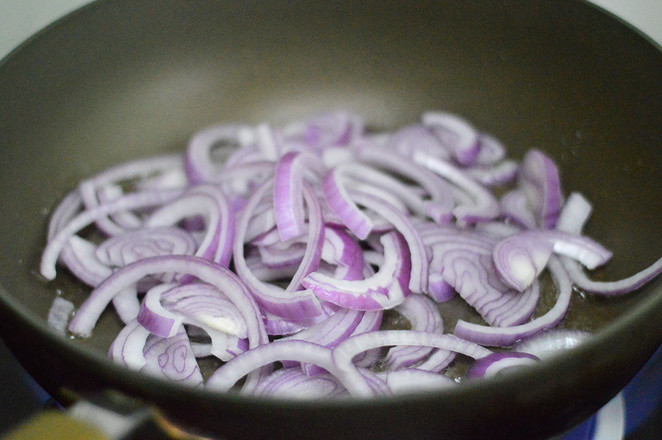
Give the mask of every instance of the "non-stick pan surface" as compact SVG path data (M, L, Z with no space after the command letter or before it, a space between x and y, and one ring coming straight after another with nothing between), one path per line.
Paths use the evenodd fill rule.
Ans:
M342 108L362 113L372 127L388 129L414 121L423 110L438 109L457 112L504 141L514 158L533 146L548 152L560 165L565 188L581 191L596 205L587 232L614 251L616 258L598 275L611 280L634 273L659 258L662 247L662 205L659 193L662 157L662 52L635 32L587 3L575 1L479 0L420 2L376 1L154 1L102 0L74 13L31 40L0 65L0 285L2 337L34 377L52 394L64 400L71 396L111 388L155 404L179 424L230 438L544 438L564 431L599 408L628 382L662 341L662 283L658 280L636 294L621 298L577 298L570 312L569 326L598 330L597 336L582 347L528 371L435 394L364 402L305 403L264 401L183 388L122 369L108 362L104 354L120 323L110 314L104 316L90 341L73 341L50 332L44 320L56 292L80 305L88 291L62 273L48 285L35 275L49 211L79 180L119 162L156 153L181 150L192 132L217 121L282 122L310 113Z

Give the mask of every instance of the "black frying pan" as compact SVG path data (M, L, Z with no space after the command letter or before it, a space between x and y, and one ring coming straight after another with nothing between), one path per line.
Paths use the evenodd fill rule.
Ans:
M63 275L46 285L35 275L49 211L77 181L120 161L183 148L191 132L218 121L283 122L317 111L347 107L365 116L374 128L392 128L412 121L425 109L455 111L504 141L515 158L533 145L546 151L560 163L565 188L582 191L597 207L586 231L614 251L616 258L599 275L609 280L632 274L659 258L662 247L662 202L659 194L662 158L662 55L659 48L603 12L581 1L475 0L420 2L392 1L321 1L103 0L67 16L0 64L0 325L2 337L30 373L52 394L64 402L111 388L158 407L176 424L228 438L512 438L533 439L559 434L599 409L632 378L662 342L662 280L657 280L638 293L621 298L590 298L573 302L568 325L597 331L597 336L578 349L520 373L435 394L371 401L304 403L260 400L185 388L121 369L106 359L105 352L119 324L110 314L103 317L91 341L80 342L61 337L47 329L45 318L57 288L79 305L87 291Z

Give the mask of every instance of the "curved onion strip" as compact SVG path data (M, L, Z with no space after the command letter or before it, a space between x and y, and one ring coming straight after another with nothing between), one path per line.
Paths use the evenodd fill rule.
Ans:
M505 156L506 150L501 141L491 135L484 133L479 133L478 138L479 136L480 149L475 161L475 165L490 165L502 160Z
M378 375L383 376L392 394L432 392L444 389L456 385L453 379L447 376L430 371L413 368L400 369L402 370L389 371Z
M285 397L305 399L316 398L330 398L343 396L348 394L344 387L336 380L334 376L328 373L319 374L312 377L307 375L299 368L284 368L275 371L259 383L254 390L254 394L263 397Z
M428 269L427 262L428 258L425 246L418 232L408 217L384 201L369 195L359 192L351 191L349 194L355 202L375 212L381 216L394 226L397 231L401 233L408 245L410 254L411 274L409 285L409 289L415 293L421 293L427 291Z
M279 159L276 165L273 187L274 197L274 212L277 228L281 241L286 241L304 234L303 182L307 170L321 174L323 168L318 158L309 153L289 152Z
M474 201L474 205L463 204L454 208L453 213L458 221L464 223L472 223L491 220L500 214L499 204L493 195L478 183L469 177L465 175L462 171L451 164L422 153L418 152L413 155L413 161L438 174L456 185L468 194Z
M159 284L148 291L144 296L137 319L137 321L151 333L161 337L167 338L175 336L179 331L183 323L183 316L171 312L167 310L161 304L161 298L165 292L175 287L176 283L170 283L166 284Z
M167 310L179 313L185 316L184 323L190 323L200 327L204 326L236 336L243 339L248 337L248 330L244 319L241 313L233 303L218 288L205 283L191 283L180 285L162 293L162 304Z
M443 334L443 320L436 305L428 297L418 294L406 298L400 305L396 306L394 310L407 318L411 325L411 330ZM417 363L427 356L433 349L429 347L398 346L390 349L384 360L385 365L394 370L408 367Z
M70 332L83 336L89 336L99 317L112 298L122 289L138 281L148 275L156 273L177 273L191 275L219 289L237 306L245 320L249 330L248 334L249 346L253 347L268 341L262 320L258 318L259 310L252 297L243 284L233 273L219 265L194 256L158 256L148 258L131 264L120 269L108 278L91 293L89 298L81 305L69 326Z
M95 256L98 261L108 267L121 267L149 256L164 255L193 255L198 247L194 237L186 231L175 227L146 227L135 231L131 231L121 235L111 237L95 248Z
M326 316L318 300L310 291L287 291L277 286L260 281L252 272L248 266L244 254L244 244L249 221L256 208L264 197L272 188L272 182L266 181L254 192L240 216L237 223L236 236L234 241L233 254L235 270L240 278L247 285L257 302L265 311L289 320L306 319Z
M76 235L72 235L67 244L62 250L59 259L76 277L85 283L93 287L99 284L112 273L112 269L98 259L97 254L98 247L91 242Z
M219 145L225 144L230 147L239 146L245 146L251 144L254 140L255 135L251 127L244 125L238 125L227 124L225 125L213 126L199 131L194 134L189 141L186 152L185 161L185 168L189 181L193 184L216 181L218 175L222 175L221 167L214 164L210 157L213 148Z
M556 223L562 203L562 197L558 170L555 163L547 156L539 150L533 149L527 152L522 162L520 173L519 185L525 193L530 204L537 218L537 223L540 228L545 229L550 229L554 227Z
M520 352L502 352L494 353L476 360L468 369L466 375L466 379L471 379L492 377L503 372L508 369L532 365L540 361L540 359L533 355L528 353Z
M370 233L374 225L369 216L357 207L345 188L342 172L342 168L337 167L327 173L322 182L322 188L325 199L328 206L335 215L353 234L361 240L364 240Z
M424 112L421 118L422 123L432 131L439 138L441 142L448 150L456 161L462 165L470 165L477 159L480 149L480 143L477 131L465 120L459 116L447 113L437 112Z
M594 281L587 276L579 263L568 257L561 257L561 261L566 269L571 279L576 286L586 292L604 295L620 295L637 290L662 273L662 257L648 267L629 277L620 280L610 281ZM572 193L568 198L558 218L557 226L558 230L581 235L584 225L592 212L592 205L581 193Z
M196 255L216 262L225 267L229 265L232 254L232 242L234 235L234 217L227 199L223 192L218 188L210 185L198 185L190 189L176 200L162 206L150 215L146 222L146 226L155 227L172 226L184 219L197 215L205 216L207 231L195 254Z
M140 370L147 362L143 354L143 350L148 337L151 333L135 320L127 324L118 334L109 349L109 358L116 362L124 365L132 369Z
M553 307L543 315L524 324L508 327L492 327L475 324L460 320L456 324L454 334L464 339L488 346L508 346L519 340L532 335L540 331L554 327L561 321L567 312L572 292L572 284L560 262L555 257L549 260L548 266L559 293L557 300Z
M93 209L101 205L98 192L102 188L108 185L117 183L131 179L145 178L156 173L162 173L175 168L181 168L183 165L182 156L178 154L160 156L137 159L123 164L112 167L98 174L91 178L85 180L79 184L79 192L87 210ZM123 226L117 225L106 216L118 213L120 212L112 212L94 219L100 230L110 235L121 234L126 230ZM134 222L140 223L135 217Z
M400 175L418 183L430 197L432 200L425 202L425 214L434 220L437 224L446 224L450 222L452 218L452 211L455 205L453 198L453 192L449 183L439 176L420 165L413 162L409 159L389 152L383 149L371 148L356 148L356 154L357 158L374 166L378 166L391 172Z
M340 309L326 320L320 323L314 325L294 335L281 339L284 340L302 340L315 343L330 348L335 346L352 335L358 324L362 321L364 312L346 309ZM323 371L316 366L307 364L302 366L304 372L308 375L320 374ZM289 366L285 362L284 366Z
M316 116L306 120L293 122L284 127L283 131L286 141L295 142L299 142L315 149L326 149L331 147L342 146L350 144L356 139L363 134L364 126L363 119L358 115L350 112L342 111L336 111Z
M221 366L207 380L206 387L213 390L226 391L233 387L238 380L257 369L271 364L277 361L293 361L314 364L333 374L335 370L330 349L311 342L299 340L277 340L245 352Z
M53 211L48 224L47 233L47 242L50 242L60 230L64 228L81 209L82 205L82 197L79 190L76 189L69 192L60 202Z
M183 328L171 338L164 338L152 335L147 338L143 352L146 362L141 371L153 375L166 378L171 381L182 383L192 386L200 386L203 382L203 378L198 364L195 358L193 349L190 343L188 335Z
M56 273L55 265L61 251L72 236L85 227L96 220L113 213L141 208L156 206L168 202L180 194L181 190L169 190L165 191L149 191L129 194L106 205L98 206L90 210L84 211L79 214L75 217L63 228L55 234L42 253L42 258L40 268L40 272L46 279L51 280L55 279Z
M308 208L308 235L306 243L306 249L297 270L291 279L286 289L287 293L299 290L305 277L316 270L320 264L325 237L325 231L322 214L321 207L310 186L306 183L303 184L303 197Z
M382 236L382 242L384 246L384 262L377 273L371 277L361 280L338 280L318 272L313 272L302 280L302 284L319 298L324 301L332 303L344 308L360 310L381 310L391 308L399 304L410 294L409 285L410 268L407 247L401 235L395 232L391 232Z
M384 141L385 147L403 157L411 157L415 152L419 151L444 160L451 159L450 151L442 144L440 139L427 127L420 123L417 123L400 128L389 134ZM380 152L386 148L376 148L374 149Z
M494 248L493 255L495 265L502 278L512 287L521 291L530 285L543 269L552 252L570 257L579 261L588 268L592 269L603 264L611 258L612 253L596 242L587 237L554 230L538 230L536 231L525 231L505 238L498 242Z
M505 217L526 229L536 229L536 216L530 208L526 194L521 189L515 189L503 195L500 200L500 207Z
M467 174L484 186L495 186L504 185L512 181L517 177L519 169L517 162L510 160L505 160L499 163L489 166L472 167L466 170Z
M491 351L478 345L448 334L437 334L405 330L382 330L354 336L342 342L333 349L333 362L336 368L334 375L340 379L354 397L367 397L373 395L372 391L366 383L356 366L352 363L352 359L358 354L367 350L381 347L398 345L417 346L426 346L449 350L477 359L489 355Z

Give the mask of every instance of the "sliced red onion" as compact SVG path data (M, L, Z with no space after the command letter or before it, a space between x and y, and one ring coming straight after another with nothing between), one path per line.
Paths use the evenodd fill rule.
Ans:
M427 296L428 295L438 303L446 302L456 297L456 291L449 283L444 280L440 272L435 272L431 264L429 272Z
M182 328L178 333L169 338L164 338L152 335L147 338L143 353L146 362L141 371L151 375L192 386L199 386L203 384L203 378L199 366L197 362L186 331Z
M109 358L115 362L126 366L131 369L140 370L145 365L147 361L144 356L143 352L147 339L151 333L136 321L132 321L125 326L118 334L109 349Z
M232 244L234 233L234 216L226 196L219 188L211 185L198 185L190 189L178 199L164 205L150 215L145 225L149 227L162 227L174 225L186 218L201 215L205 218L207 229L206 233L195 254L203 258L209 259L227 267L232 256Z
M367 189L371 186L384 192L386 196L381 196L388 202L397 206L401 203L405 203L406 208L402 210L407 213L407 208L412 212L419 216L425 217L427 213L428 204L413 188L406 185L391 175L385 173L369 166L364 165L358 162L351 162L353 163L343 164L336 168L347 178L349 178L353 189L363 192L371 192ZM395 203L390 199L395 199Z
M323 166L317 157L307 153L289 152L279 159L276 165L273 188L274 192L274 213L279 234L282 241L286 241L299 236L304 232L303 182L307 169L315 174L323 172Z
M620 295L635 291L662 274L662 257L649 266L641 271L629 277L623 279L612 281L596 281L592 280L587 276L579 263L569 258L562 258L562 262L574 284L580 289L586 292L601 295Z
M138 289L136 283L119 291L112 299L112 303L120 319L126 324L134 320L136 320L140 312L141 303L138 298Z
M462 165L469 165L475 162L478 156L480 149L479 133L465 120L459 116L447 113L437 112L427 112L422 114L422 122L427 127L436 135L458 163Z
M508 308L512 313L504 313L504 307L519 299L521 294L513 290L502 281L495 269L492 257L493 248L496 241L493 237L473 231L450 227L440 227L434 231L426 231L423 239L426 245L430 246L433 257L431 263L431 270L439 270L444 281L453 287L467 303L473 307L489 324L500 326L507 322L521 322L529 318L534 310L535 304L531 307L518 309Z
M82 238L76 234L70 237L67 245L62 249L59 259L76 277L85 283L93 287L99 284L112 273L112 269L97 258L97 251L98 247L90 241Z
M95 259L107 267L122 267L146 257L162 255L190 255L194 254L198 246L193 236L189 233L181 229L172 227L157 227L153 228L143 228L110 238L95 248ZM105 278L110 274L108 268Z
M443 334L443 320L435 303L428 298L419 294L408 296L400 305L396 306L394 310L404 316L411 323L411 330ZM390 349L384 360L385 366L391 370L395 370L408 367L417 363L430 354L433 348L425 347L398 346Z
M526 323L509 327L492 327L475 324L460 320L456 324L454 334L464 339L488 346L508 346L522 339L558 325L567 312L572 292L572 284L560 262L555 258L550 258L548 266L558 291L558 296L556 302L552 308L544 314Z
M414 368L408 368L404 369L391 371L381 374L393 394L418 393L429 393L444 389L456 385L455 381L447 376L433 372Z
M52 213L48 224L47 233L47 242L50 242L60 230L64 228L68 222L80 212L82 205L82 197L78 189L71 191L61 200Z
M556 225L556 229L565 232L578 235L582 233L584 225L588 221L593 209L592 205L581 193L573 192L568 197L561 211Z
M500 204L504 216L522 227L528 229L535 229L537 225L535 214L529 206L528 198L525 192L519 189L515 189L508 192L501 197Z
M478 138L479 136L480 149L475 161L475 165L492 165L502 160L506 153L506 148L498 139L491 135L484 133L479 133Z
M444 147L439 137L435 136L429 128L419 124L414 124L398 129L387 138L387 147L396 151L401 157L411 157L415 152L419 151L444 160L451 158L449 150Z
M116 271L92 292L89 298L81 305L69 326L70 332L85 337L90 335L100 315L108 304L117 293L124 288L135 283L144 277L156 273L176 273L192 275L202 281L213 285L224 293L240 310L248 328L248 340L251 348L267 341L266 333L256 304L244 285L233 273L219 265L194 256L174 256L166 256L150 257L131 264Z
M211 158L214 148L223 148L227 149L240 147L248 145L254 142L255 136L254 130L250 126L235 124L227 124L223 125L213 126L199 131L194 134L189 141L187 148L185 162L185 167L188 178L192 184L196 184L216 181L216 176L222 172L220 165L216 165Z
M291 123L283 128L283 133L287 141L291 141L302 143L307 146L316 149L320 149L338 146L348 145L363 134L364 126L362 118L358 115L348 112L338 111L317 116L304 121Z
M336 265L337 268L334 274L334 278L349 280L358 280L363 278L364 256L364 251L358 243L350 234L341 229L327 226L324 233L324 243L321 258L330 264Z
M184 316L184 323L189 323L201 327L207 327L233 335L243 339L248 337L248 330L246 322L241 312L233 302L216 287L205 283L194 282L178 286L163 291L161 295L161 302L166 309Z
M413 157L414 162L424 166L448 180L456 185L472 198L474 204L462 204L454 208L453 214L459 222L469 224L484 221L492 220L500 214L499 204L496 199L490 192L475 181L466 175L459 169L448 162L445 162L419 152L416 152Z
M364 312L346 309L341 308L326 320L310 327L294 335L282 339L285 340L302 340L315 343L324 347L331 348L352 335L357 326L362 320ZM305 364L301 366L306 375L312 375L321 373L322 371L318 366ZM283 363L286 367L291 365L287 363Z
M324 373L313 376L306 375L300 368L284 368L275 371L259 383L255 389L253 394L264 397L304 399L332 398L341 397L348 395L347 391L338 381L334 376L328 373Z
M364 312L361 320L354 330L351 336L376 331L380 329L383 317L383 311ZM375 365L381 358L381 349L374 349L372 350L368 350L357 355L351 361L358 367L369 368Z
M142 179L174 169L180 169L183 165L182 156L178 154L153 157L143 158L112 167L80 183L79 188L79 192L87 210L91 210L101 205L98 195L98 190L106 186L130 180ZM117 224L112 221L106 216L100 216L94 220L100 230L109 235L122 234L126 229L122 226ZM120 214L120 211L106 213L108 215ZM161 187L156 190L162 190Z
M56 234L52 238L47 245L42 254L40 272L47 280L53 280L56 275L56 270L55 265L59 255L64 246L68 243L70 237L99 218L121 211L160 205L171 200L182 192L178 190L160 191L135 193L127 195L106 205L98 206L90 210L84 211L73 218Z
M419 370L430 371L435 373L439 373L445 370L456 358L456 353L450 350L438 349L434 349L428 358L419 363L415 367Z
M138 321L153 334L169 339L182 330L182 324L192 324L201 329L211 340L210 354L226 361L243 352L248 348L243 340L248 336L246 322L237 307L221 292L213 286L203 283L190 283L180 286L173 284L161 284L149 290L143 300L138 317Z
M51 280L59 263L95 289L72 318L68 328L74 335L89 336L110 301L125 324L108 353L115 361L147 373L197 386L204 383L195 357L213 356L226 363L208 379L208 387L227 391L245 375L242 393L303 398L387 395L394 393L438 389L454 382L442 373L459 354L478 359L466 376L494 376L496 369L534 362L531 355L493 353L477 344L506 347L528 338L532 343L555 328L566 314L573 287L604 294L618 294L638 288L662 272L662 259L628 279L605 283L589 280L579 264L591 269L607 262L612 253L581 233L591 211L590 203L576 192L563 204L557 165L540 151L530 150L520 165L506 158L504 145L458 116L439 112L424 113L421 123L391 133L365 134L362 120L352 113L336 112L281 127L233 125L211 127L192 136L184 158L175 155L129 162L91 177L63 199L50 220L40 271ZM491 327L458 320L454 335L444 335L441 317L434 301L446 301L458 293ZM534 315L540 294L539 274L547 268L558 289L555 305L541 315ZM394 308L409 320L413 330L379 331L384 309ZM507 184L517 176L517 186L498 201L489 186ZM68 313L56 313L59 330L67 324ZM94 221L96 230L75 235ZM111 237L98 245L97 232ZM378 375L366 368L390 368Z
M574 348L589 338L591 334L585 331L568 329L556 329L543 331L532 336L524 339L515 346L515 351L529 353L541 359L546 359L560 352Z
M275 269L287 267L298 266L304 256L306 248L306 244L302 243L297 240L293 240L288 242L279 242L272 245L262 246L258 246L257 249L261 263L270 268Z
M519 185L526 194L529 202L533 210L537 217L537 223L540 228L547 229L554 228L559 214L562 203L562 196L558 169L554 161L539 150L533 149L528 151L523 160L521 167Z
M415 293L424 293L427 289L428 272L427 261L427 251L419 234L409 218L384 201L366 194L352 191L350 195L355 202L377 213L390 223L404 238L409 249L410 257L411 273L409 283L409 289Z
M323 321L327 318L327 314L322 314L317 317L306 320L302 320L290 321L284 318L271 314L263 310L265 327L268 335L283 336L291 335L301 331L315 324Z
M238 220L233 252L235 270L237 274L248 287L255 299L262 309L270 313L292 321L300 319L308 320L312 318L325 315L318 299L310 291L287 291L275 285L262 282L252 273L246 262L244 246L249 221L255 209L272 188L272 183L268 181L255 191ZM310 259L304 268L306 270L310 268L314 262L319 250L319 258L321 258L321 247L323 243L323 235L320 234L322 241L312 246ZM320 220L320 231L323 230ZM311 206L316 207L314 201Z
M161 304L161 298L163 294L177 285L169 282L169 284L161 284L156 286L148 291L143 299L137 321L153 334L164 338L168 338L172 337L180 331L183 323L183 316L166 310Z
M311 188L308 184L304 184L303 191L304 199L308 208L308 234L306 242L306 249L300 264L285 290L289 292L302 290L301 288L303 279L318 268L320 263L325 239L325 231L321 207Z
M351 232L361 240L365 239L371 232L373 225L373 221L362 211L358 208L345 189L341 169L336 168L327 173L323 180L322 187L325 199L328 206L337 217Z
M450 184L440 177L426 168L411 161L410 156L406 158L380 148L356 148L356 155L358 159L418 183L425 192L430 195L430 200L425 203L425 214L439 224L448 224L452 218L452 211L455 205L453 198L453 192Z
M333 349L333 363L335 367L335 376L343 382L352 396L359 397L367 397L374 394L352 361L355 356L364 351L381 347L402 345L413 346L425 346L454 351L476 359L489 355L492 351L449 334L438 334L405 330L381 330L354 336L344 341Z
M74 304L70 301L60 296L56 296L49 310L47 318L47 322L50 328L63 335L66 333L67 328L70 316L74 310Z
M498 242L494 248L493 255L495 266L505 282L512 287L520 291L528 287L543 269L552 252L570 257L577 260L590 269L594 268L607 262L611 257L612 253L596 242L587 237L553 230L541 230L539 231L526 231L512 235Z
M206 387L213 390L222 391L229 391L239 379L260 368L278 361L292 361L316 365L334 375L335 368L332 358L330 349L311 342L298 340L277 340L249 350L224 364L213 373L207 380Z
M595 281L590 279L583 270L579 263L567 257L562 257L561 260L571 279L576 286L586 292L603 295L619 295L635 291L655 278L662 273L662 257L641 271L629 277L620 280L610 281ZM578 193L572 193L568 198L560 214L557 224L558 230L581 235L584 225L592 212L592 205L584 196Z
M534 365L541 360L532 354L521 352L497 352L476 360L467 371L466 378L471 379L492 377L511 369Z
M393 232L382 236L382 242L384 246L384 262L377 273L368 279L360 280L338 280L317 272L312 273L302 280L302 284L320 299L348 309L365 310L381 310L391 308L399 304L410 294L409 285L411 270L409 263L409 251L405 242L400 234Z
M515 180L518 175L519 165L514 160L505 160L501 162L490 166L475 166L467 169L466 173L481 184L489 187L505 185Z
M119 231L124 230L128 230L140 228L142 224L140 217L131 212L120 212L109 216L109 218L114 224L118 226ZM124 190L118 185L107 185L97 189L97 195L99 204L107 204L124 195Z
M284 148L282 136L280 133L268 124L262 123L255 127L255 142L260 155L265 159L271 161L277 161L279 157L287 152Z

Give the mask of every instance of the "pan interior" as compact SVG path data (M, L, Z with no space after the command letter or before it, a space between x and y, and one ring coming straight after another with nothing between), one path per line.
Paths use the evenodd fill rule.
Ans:
M434 109L456 112L503 141L512 157L520 158L528 148L539 147L558 161L565 192L580 191L596 206L586 232L615 252L614 260L595 275L604 280L627 276L656 261L662 248L662 206L659 195L662 128L662 58L657 48L586 4L575 2L482 1L473 0L411 4L407 2L294 2L283 8L279 2L154 2L103 1L65 19L0 64L0 193L4 197L0 222L0 287L20 309L43 322L56 293L80 305L90 291L60 269L56 282L44 283L36 274L49 214L57 202L80 181L114 164L134 158L182 150L192 132L217 122L282 123L313 113L344 108L359 113L376 129L391 129L414 121L422 111ZM568 326L596 331L660 290L660 281L641 292L621 298L576 297L569 315ZM104 354L121 324L113 313L105 313L91 339L81 342Z

